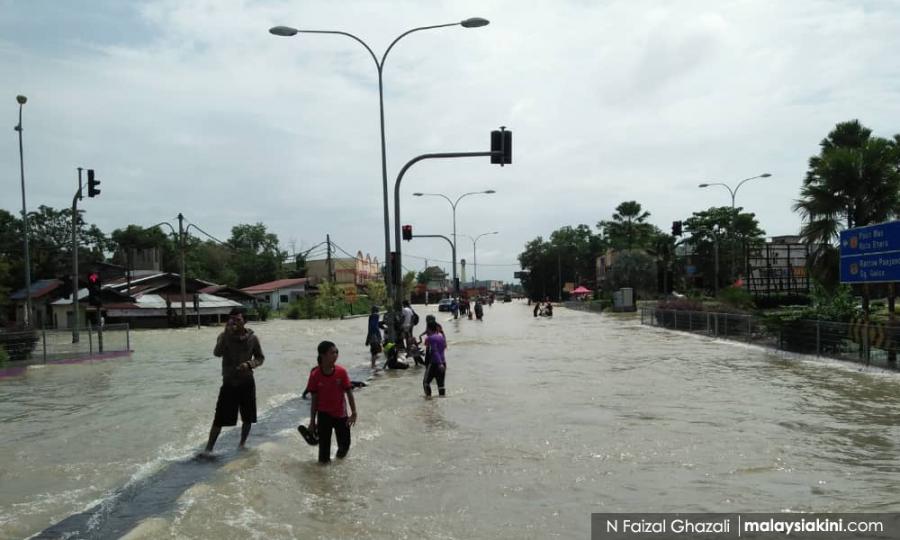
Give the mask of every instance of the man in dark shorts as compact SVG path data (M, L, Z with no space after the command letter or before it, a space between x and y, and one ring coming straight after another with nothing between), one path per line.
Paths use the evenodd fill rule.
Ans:
M263 364L264 358L259 341L253 332L245 327L244 312L242 308L235 308L231 311L225 331L219 335L214 351L214 355L222 358L222 382L216 406L215 415L204 454L210 455L223 426L236 426L239 411L242 423L239 448L243 448L251 429L252 424L257 421L255 382L252 371Z

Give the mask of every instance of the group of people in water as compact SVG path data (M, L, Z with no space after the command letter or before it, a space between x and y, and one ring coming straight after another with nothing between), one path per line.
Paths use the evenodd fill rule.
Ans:
M257 423L256 389L254 371L263 365L265 359L259 339L247 326L243 308L236 308L231 311L224 331L218 336L213 354L221 359L222 382L206 447L199 457L210 458L222 427L235 426L240 414L241 428L239 448L244 448L253 423ZM350 429L357 421L357 409L352 388L365 386L364 382L352 381L346 369L337 362L339 353L336 343L323 341L317 346L317 365L310 371L302 398L311 395L309 424L298 426L298 430L307 443L318 446L318 460L322 463L330 462L332 433L337 442L336 458L344 458L349 452L351 441ZM416 337L414 330L419 322L418 316L406 300L400 313L381 317L377 306L373 306L368 321L366 344L370 348L372 368L376 368L378 354L385 353L385 367L395 369L409 369L411 359L414 364L424 366L423 389L426 398L432 397L432 382L436 383L438 396L445 396L446 357L447 343L443 329L432 313L426 316L424 331ZM479 297L471 308L468 301L456 302L455 319L461 314L473 313L479 321L483 316L483 305ZM406 362L399 359L399 350L405 351ZM382 331L394 329L384 337Z
M472 299L452 297L450 304L449 309L452 314L454 319L458 319L461 316L472 321L474 315L475 319L481 321L484 315L483 302L481 297L476 296L473 309ZM493 295L487 301L490 306L493 302Z
M536 317L540 316L553 317L553 307L550 301L549 297L545 297L545 302L534 302L533 316ZM529 300L529 304L531 304L531 300Z

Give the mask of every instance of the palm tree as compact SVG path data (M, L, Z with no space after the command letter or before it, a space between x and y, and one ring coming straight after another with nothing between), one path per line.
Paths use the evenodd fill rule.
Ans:
M601 221L597 225L604 233L613 247L619 249L626 249L630 250L636 247L644 247L653 235L653 226L645 222L651 213L642 210L642 206L637 201L625 201L618 205L611 221Z
M857 119L838 124L820 144L821 153L809 159L809 168L801 190L801 197L792 207L803 216L804 224L800 232L805 241L814 245L812 267L818 278L829 285L836 284L836 270L833 266L837 243L841 230L887 221L900 214L900 135L892 140L871 136L871 130L861 125Z

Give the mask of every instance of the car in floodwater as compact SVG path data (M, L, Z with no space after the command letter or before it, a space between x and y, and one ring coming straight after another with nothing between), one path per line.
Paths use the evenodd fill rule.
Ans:
M438 307L438 311L441 312L445 311L449 312L451 309L451 305L452 301L448 298L444 298L439 301Z

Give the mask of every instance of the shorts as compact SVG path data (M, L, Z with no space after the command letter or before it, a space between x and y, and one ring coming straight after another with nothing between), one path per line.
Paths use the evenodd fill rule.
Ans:
M214 424L218 426L235 426L237 422L238 412L240 412L242 423L257 423L257 417L255 387L255 381L252 377L236 385L222 382L216 406Z

